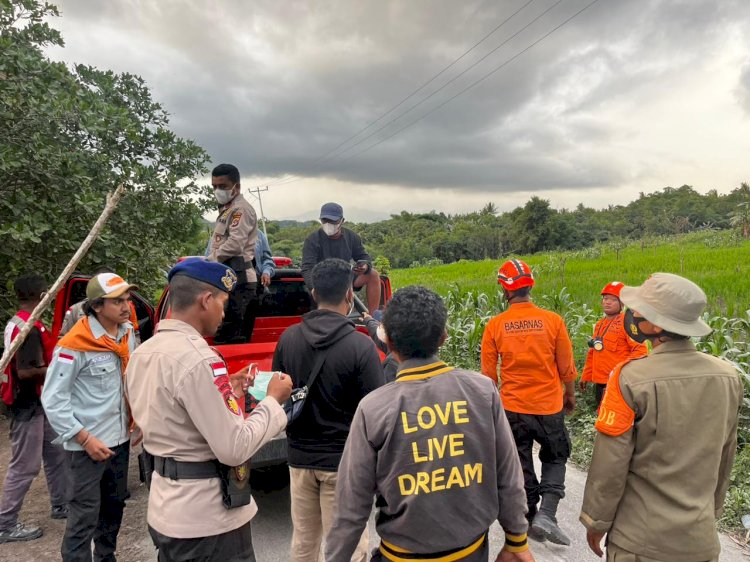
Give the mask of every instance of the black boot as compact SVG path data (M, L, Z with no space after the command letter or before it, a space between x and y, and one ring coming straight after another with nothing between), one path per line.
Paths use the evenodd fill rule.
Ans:
M556 514L558 504L561 498L553 494L543 494L542 501L539 511L534 518L530 529L536 534L543 534L546 539L553 543L567 546L570 545L570 539L560 528L557 523Z

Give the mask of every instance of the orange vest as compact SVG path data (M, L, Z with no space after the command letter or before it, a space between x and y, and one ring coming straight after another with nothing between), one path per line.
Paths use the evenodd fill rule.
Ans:
M617 365L610 376L609 382L600 406L597 420L595 424L596 430L605 435L612 437L620 436L632 428L635 420L635 413L625 400L622 394L620 387L619 380L622 368L630 361L626 361Z
M541 415L555 414L563 409L563 383L575 381L578 375L575 366L572 345L562 318L553 312L542 309L530 302L511 304L507 311L491 319L485 329L482 341L482 372L497 382L498 358L500 362L501 397L504 409L512 412Z

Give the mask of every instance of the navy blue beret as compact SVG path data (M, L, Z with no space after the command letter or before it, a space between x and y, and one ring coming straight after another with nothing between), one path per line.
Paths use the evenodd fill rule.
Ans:
M192 257L184 260L176 264L170 271L167 278L170 282L175 275L183 275L206 283L226 292L231 292L234 288L237 282L237 278L235 272L227 266L216 262L209 261L200 257Z

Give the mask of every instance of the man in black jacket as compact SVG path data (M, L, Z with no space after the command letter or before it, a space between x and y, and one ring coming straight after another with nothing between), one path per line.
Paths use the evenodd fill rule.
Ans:
M320 216L321 228L309 235L304 241L301 268L307 287L312 289L312 271L316 264L327 258L338 258L350 263L353 259L356 263L352 269L352 283L354 288L366 287L368 306L371 313L379 308L381 292L379 273L372 267L372 259L363 246L360 236L349 229L343 227L344 220L342 207L336 203L327 203L322 206Z
M383 384L383 373L375 346L369 337L356 331L354 324L347 316L352 308L354 296L351 284L351 269L348 263L340 259L325 259L316 265L311 272L312 292L319 308L304 315L301 323L288 328L280 338L273 358L273 369L287 373L291 376L295 387L306 386L319 354L325 354L320 372L312 385L300 415L287 429L291 487L291 513L294 526L290 560L294 562L317 562L322 540L329 530L335 510L335 494L338 467L357 405L365 395ZM368 539L366 530L352 560L357 562L366 560Z

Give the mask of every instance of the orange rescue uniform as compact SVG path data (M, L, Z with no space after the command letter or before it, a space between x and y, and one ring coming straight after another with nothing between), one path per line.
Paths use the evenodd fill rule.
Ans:
M500 391L504 410L524 414L547 415L559 413L563 407L563 383L575 381L578 375L574 362L572 345L562 318L553 312L542 309L529 302L511 304L508 310L491 319L485 329L482 341L481 360L483 373L498 382L498 357L501 365L501 384Z
M600 351L589 349L581 379L583 381L606 385L609 381L610 374L619 363L647 355L648 350L645 345L636 342L626 335L623 323L623 312L611 319L602 317L596 324L594 330L594 338L602 338L604 348Z

